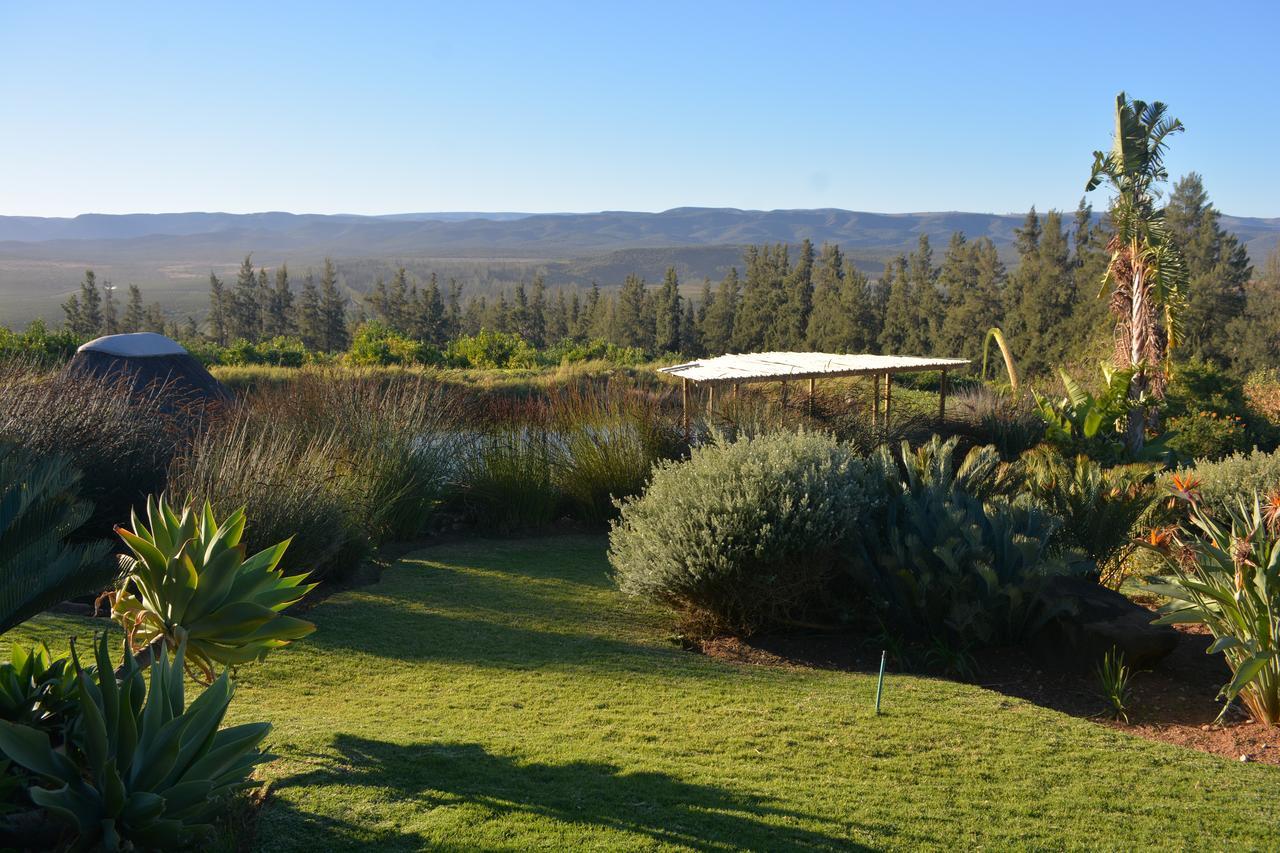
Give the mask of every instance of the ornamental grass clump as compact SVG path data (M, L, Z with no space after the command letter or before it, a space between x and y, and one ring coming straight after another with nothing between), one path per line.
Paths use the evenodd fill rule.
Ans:
M134 514L132 531L117 526L117 532L134 555L121 558L123 576L111 600L113 617L122 623L131 646L138 651L161 639L170 650L185 646L187 661L210 683L217 669L260 659L270 651L312 633L314 624L281 613L316 586L303 583L307 574L284 575L277 567L291 540L283 541L246 559L241 540L246 520L243 510L235 511L219 525L208 503L199 513L189 505L176 513L164 498L147 500L147 526Z
M722 632L748 633L771 623L811 619L829 605L828 585L837 575L849 540L865 533L865 523L882 499L876 477L850 447L829 436L804 432L772 434L711 443L694 449L688 462L659 462L644 496L624 501L611 530L609 556L618 586L626 593L666 603L682 613L688 629L706 633Z
M1187 520L1181 527L1154 531L1144 545L1160 552L1170 573L1163 582L1149 585L1147 589L1172 600L1161 609L1157 624L1204 624L1215 638L1206 652L1223 654L1234 675L1219 694L1225 701L1223 713L1238 696L1256 719L1272 726L1280 724L1280 492L1239 502L1227 511L1215 513L1200 500L1196 481L1177 479L1178 498L1187 506Z

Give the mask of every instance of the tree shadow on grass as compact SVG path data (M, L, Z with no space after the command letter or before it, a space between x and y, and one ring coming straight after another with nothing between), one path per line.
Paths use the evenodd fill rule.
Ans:
M685 781L657 772L624 772L612 764L585 762L562 764L521 763L512 758L491 753L475 743L427 743L400 745L340 733L333 741L338 757L325 757L323 767L276 782L275 789L365 786L381 789L396 800L411 801L421 810L470 805L481 807L496 817L517 816L560 822L570 834L574 824L613 830L657 842L706 851L733 849L783 849L870 850L846 838L851 826L780 807L767 798ZM344 821L297 812L308 838L315 836L321 850L327 837L332 846L375 840ZM390 833L376 832L379 849L417 849L439 845L415 833ZM825 824L826 832L798 825ZM270 808L293 808L279 801Z

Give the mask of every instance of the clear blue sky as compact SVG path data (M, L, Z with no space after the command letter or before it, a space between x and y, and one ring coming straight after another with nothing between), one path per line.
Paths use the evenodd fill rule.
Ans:
M434 210L658 210L684 205L774 208L827 206L876 211L966 210L1008 212L1076 205L1094 149L1108 145L1113 95L1122 87L1138 98L1165 100L1188 127L1168 159L1174 175L1197 169L1219 209L1238 215L1280 216L1280 3L1143 3L1126 14L1117 3L998 4L826 3L282 3L0 2L0 214L56 215L199 210L387 213Z

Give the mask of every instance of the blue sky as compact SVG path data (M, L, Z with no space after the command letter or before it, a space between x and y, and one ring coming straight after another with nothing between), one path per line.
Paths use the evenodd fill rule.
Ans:
M1280 75L1275 60L1280 3L1160 3L1125 16L1116 4L743 3L40 3L0 0L0 214L55 215L193 210L387 213L432 210L659 210L682 205L776 208L825 206L892 212L931 210L1024 211L1029 205L1073 207L1081 195L1092 149L1108 145L1113 97L1122 88L1140 98L1165 100L1188 127L1168 158L1173 175L1197 169L1219 209L1237 215L1280 216Z

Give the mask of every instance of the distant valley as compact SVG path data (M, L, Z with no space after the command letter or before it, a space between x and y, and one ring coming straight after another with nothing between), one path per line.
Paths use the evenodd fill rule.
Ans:
M255 264L272 267L286 262L297 275L329 256L336 260L345 286L354 298L402 264L421 279L434 271L443 278L456 278L472 292L495 291L542 272L550 287L616 286L628 272L654 280L673 264L691 289L706 275L717 279L740 260L742 247L752 243L837 242L860 267L874 275L886 259L914 246L921 234L929 234L939 256L953 231L963 231L970 239L987 235L1009 257L1023 214L1002 215L958 212L884 214L832 209L756 211L719 208L678 208L658 213L616 212L549 214L440 212L382 216L261 213L88 214L72 218L0 217L0 323L19 324L37 316L58 320L60 304L89 266L116 285L139 284L148 301L159 301L176 312L202 313L209 272L231 277L245 254L252 252ZM1280 219L1222 216L1223 227L1241 236L1257 265L1280 240Z

